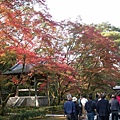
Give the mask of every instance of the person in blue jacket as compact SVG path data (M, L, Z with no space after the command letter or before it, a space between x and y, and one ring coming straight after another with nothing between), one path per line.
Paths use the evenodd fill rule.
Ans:
M66 115L66 119L69 120L75 120L75 116L76 112L74 101L73 103L71 94L68 94L67 96L67 100L64 104L64 114Z

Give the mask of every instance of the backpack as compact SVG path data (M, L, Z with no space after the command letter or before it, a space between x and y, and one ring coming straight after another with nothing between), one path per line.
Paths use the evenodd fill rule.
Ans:
M94 102L92 101L88 101L87 104L88 108L87 106L87 112L93 112L91 111L95 112L95 110L93 109L95 109L93 105L94 105Z

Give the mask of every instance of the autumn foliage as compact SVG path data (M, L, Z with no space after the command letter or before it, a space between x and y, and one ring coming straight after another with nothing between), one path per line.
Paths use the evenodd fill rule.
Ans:
M85 24L81 24L79 20L75 22L67 21L63 21L59 23L53 21L51 16L48 11L47 7L44 0L35 0L33 3L33 0L18 1L18 0L6 0L0 2L0 61L1 69L3 72L10 67L19 61L23 64L33 64L33 69L25 76L21 75L20 80L13 77L12 81L16 84L27 83L28 79L31 79L34 75L41 76L41 75L46 77L42 82L38 80L38 88L40 92L43 90L48 94L53 96L53 98L57 98L58 105L65 94L69 92L74 93L80 94L89 90L89 92L94 91L106 90L106 88L110 88L118 83L119 78L120 80L119 67L120 58L117 54L119 50L114 41L109 38L102 36L100 32L95 29L95 28ZM39 10L35 10L35 6L36 4L40 5Z
M111 88L117 84L120 77L119 70L119 64L120 58L118 54L119 53L119 49L113 40L110 39L101 35L102 34L93 27L79 23L79 21L76 21L76 23L73 23L68 21L65 25L65 30L63 30L65 33L67 41L64 43L66 47L66 55L65 55L68 62L71 66L73 66L78 74L76 77L77 80L78 78L79 87L85 91L92 90L92 91L96 90L98 91L102 89L103 91L106 90L106 86L107 87ZM66 30L67 28L67 32Z

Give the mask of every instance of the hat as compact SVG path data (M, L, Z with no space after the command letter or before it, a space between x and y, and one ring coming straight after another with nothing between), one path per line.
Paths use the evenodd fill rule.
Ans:
M78 98L74 97L72 99L73 102L77 101L77 99Z

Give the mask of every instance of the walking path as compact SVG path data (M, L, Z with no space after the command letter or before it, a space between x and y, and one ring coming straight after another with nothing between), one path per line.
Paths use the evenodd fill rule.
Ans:
M58 114L46 114L46 117L64 117L66 116L62 114L56 115Z
M46 114L47 117L65 117L65 115L61 114ZM111 120L111 114L109 119L110 120ZM95 115L95 120L96 120L96 116ZM86 120L88 119L83 119ZM119 118L118 120L120 120Z

